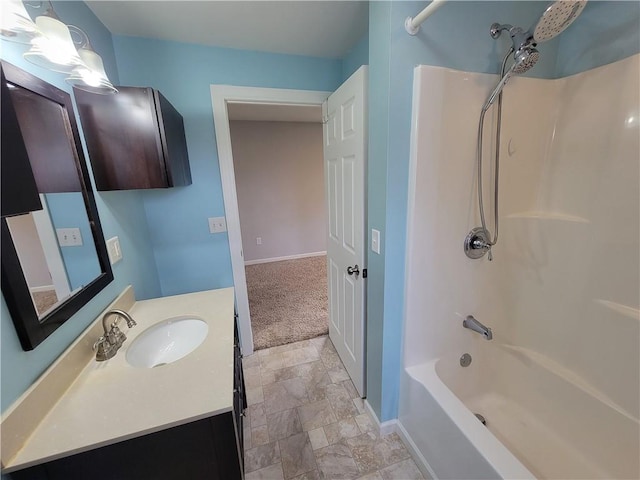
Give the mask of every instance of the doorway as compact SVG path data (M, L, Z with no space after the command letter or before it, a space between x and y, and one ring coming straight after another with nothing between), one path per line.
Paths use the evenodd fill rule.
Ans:
M367 132L367 66L362 66L334 92L326 92L217 85L211 85L212 103L227 227L236 297L238 323L243 353L250 356L254 351L238 205L229 121L228 106L234 104L305 105L321 105L323 114L323 145L325 189L327 202L327 248L329 314L329 336L361 396L365 396L365 345L366 327L364 306L366 295L366 237L365 184Z
M231 86L223 85L212 85L211 89L215 131L217 144L229 243L236 298L236 304L243 355L251 355L254 351L253 335L251 327L244 258L233 159L228 109L228 105L235 103L243 104L294 105L321 106L325 99L329 96L331 92L309 91Z
M328 310L326 252L326 208L323 166L322 111L320 106L296 106L228 103L232 149L250 315L255 350L260 350L328 334Z

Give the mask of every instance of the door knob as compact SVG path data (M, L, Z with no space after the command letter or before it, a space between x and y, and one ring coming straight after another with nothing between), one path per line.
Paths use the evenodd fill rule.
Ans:
M358 265L357 264L353 267L349 266L347 269L347 271L348 275L352 275L355 273L356 276L358 276L360 272Z

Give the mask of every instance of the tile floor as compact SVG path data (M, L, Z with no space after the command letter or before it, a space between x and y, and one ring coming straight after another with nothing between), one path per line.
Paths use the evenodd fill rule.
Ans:
M329 338L325 336L259 351L243 359L248 405L245 421L245 467L247 480L265 479L308 480L322 479L411 480L423 478L401 440L395 433L380 437L338 356Z

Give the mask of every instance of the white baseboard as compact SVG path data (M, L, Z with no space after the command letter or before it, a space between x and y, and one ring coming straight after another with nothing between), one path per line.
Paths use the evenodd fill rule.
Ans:
M389 420L381 423L378 418L373 409L365 398L364 404L365 410L377 428L380 436L396 433L404 443L416 464L426 480L437 480L435 473L417 447L404 427L398 419Z
M54 285L43 285L45 286L41 286L31 287L29 288L30 292L34 293L39 292L43 292L55 290L55 289Z
M319 252L315 252L303 254L299 254L287 256L277 257L245 261L245 266L267 263L282 261L287 260L291 260L304 258L321 256L326 255L327 251L323 251Z
M364 403L366 411L375 425L377 429L380 436L388 435L397 431L397 419L386 421L381 423L378 418L374 411L366 399L365 399Z
M437 480L437 476L420 451L400 421L398 419L396 426L396 431L408 450L419 469L425 478L431 480Z

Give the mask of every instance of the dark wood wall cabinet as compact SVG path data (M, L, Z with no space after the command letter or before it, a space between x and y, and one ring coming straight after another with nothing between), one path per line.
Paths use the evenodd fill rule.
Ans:
M191 185L191 178L183 120L182 116L160 92L152 88L136 87L118 87L118 93L111 95L100 95L74 89L75 96L97 188L101 191L139 189L164 188Z
M40 198L24 140L18 123L17 116L10 92L10 88L5 78L4 71L0 69L1 82L0 80L1 96L0 104L1 110L1 152L0 156L1 162L1 201L0 201L2 216L18 215L42 209Z
M239 343L236 323L234 349L234 376L233 407L231 411L102 447L10 473L12 480L182 480L188 479L201 480L242 480L244 476L244 447L243 430L244 412L247 406Z

